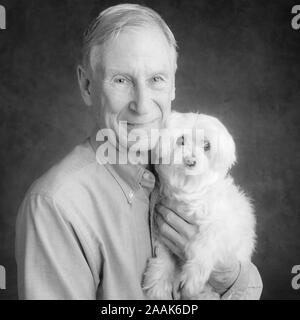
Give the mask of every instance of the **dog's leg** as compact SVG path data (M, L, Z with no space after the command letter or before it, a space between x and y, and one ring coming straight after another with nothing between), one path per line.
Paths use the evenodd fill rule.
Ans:
M183 265L181 275L181 284L183 296L195 296L203 291L211 273L214 265L216 257L215 250L214 241L208 237L204 237L203 233L197 237L187 246L186 250L187 262Z
M176 265L171 253L164 245L157 241L156 246L156 257L151 258L149 259L147 269L144 276L143 288L146 292L147 296L151 299L160 299L167 300L172 299L172 294L174 281L174 277L176 269Z

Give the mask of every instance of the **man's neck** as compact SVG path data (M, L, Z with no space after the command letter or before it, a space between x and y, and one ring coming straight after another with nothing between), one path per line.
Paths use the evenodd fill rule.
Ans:
M104 141L97 141L97 135L100 129L99 130L99 126L95 126L91 133L90 138L91 144L95 152L96 153L100 145L104 143ZM152 172L154 172L154 165L151 164L151 152L150 150L145 153L145 158L147 154L147 163L144 162L137 164ZM117 159L118 161L118 156L120 152L118 146L118 142L116 146ZM128 157L127 156L128 162L128 164L132 164L129 161Z

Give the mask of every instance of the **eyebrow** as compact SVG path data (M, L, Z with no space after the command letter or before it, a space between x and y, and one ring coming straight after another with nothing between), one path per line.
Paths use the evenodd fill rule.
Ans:
M110 68L106 70L106 75L114 75L121 74L132 77L132 74L131 74L124 70L123 72L121 69L114 68ZM162 70L157 70L159 71L153 72L152 71L151 75L161 75L167 78L171 78L170 77L166 71Z

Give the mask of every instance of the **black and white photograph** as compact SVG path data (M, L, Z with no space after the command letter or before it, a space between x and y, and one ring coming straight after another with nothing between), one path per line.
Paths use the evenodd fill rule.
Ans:
M300 300L300 1L278 0L146 0L142 1L72 0L0 0L0 239L0 300L138 300L193 301L195 306L202 300ZM118 314L118 308L109 306L105 313ZM128 308L130 318L137 311Z

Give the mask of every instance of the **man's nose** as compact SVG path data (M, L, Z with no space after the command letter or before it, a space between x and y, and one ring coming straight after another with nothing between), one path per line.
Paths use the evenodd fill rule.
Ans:
M148 90L145 86L137 86L137 87L134 93L134 96L130 104L130 109L135 112L142 115L143 114L147 114L149 111L151 107L151 100L149 92L149 88Z

